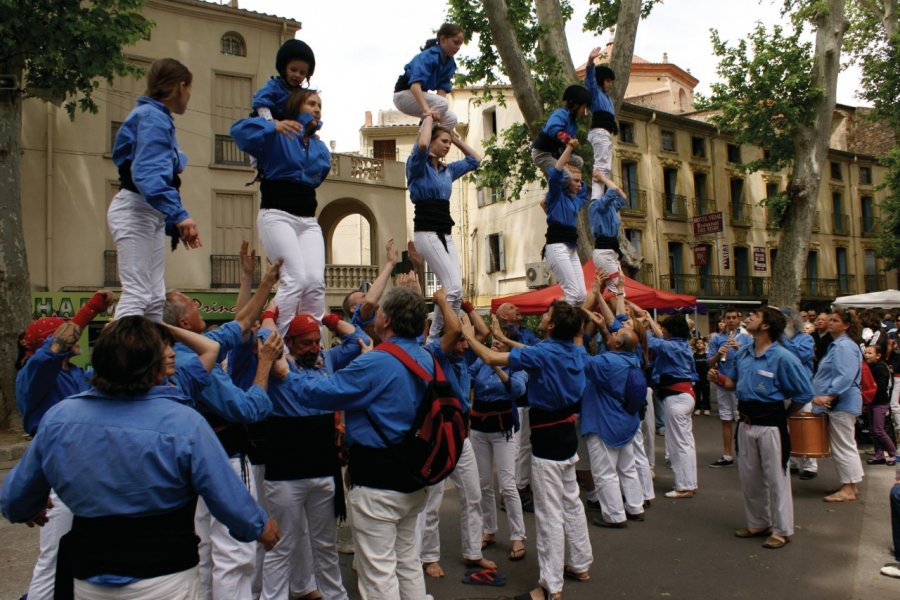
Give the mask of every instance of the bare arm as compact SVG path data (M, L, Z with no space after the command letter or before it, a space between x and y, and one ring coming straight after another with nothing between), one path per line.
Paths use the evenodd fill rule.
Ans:
M483 343L485 342L490 335L490 330L485 322L475 310L471 303L467 301L462 303L462 309L465 315L467 315L475 330L476 337Z
M279 279L278 271L284 261L279 260L270 265L263 277L258 288L247 304L237 312L234 320L239 323L243 334L246 334L260 316L268 300L268 296L272 288Z
M429 111L424 117L419 130L419 134L417 140L417 147L420 152L426 152L430 146L432 133L434 122L434 118L429 109Z
M557 170L563 170L569 162L572 155L574 149L579 143L578 139L572 138L566 143L566 147L557 162L555 166Z
M429 105L426 98L420 82L415 82L410 85L410 90L423 112L423 117L432 116L436 115Z
M708 371L707 378L710 382L716 383L721 387L726 390L732 391L736 389L736 383L730 378L724 375L720 374L718 370L714 368L712 368ZM803 405L797 405L801 407Z
M492 315L491 333L495 339L510 347L517 347L521 348L525 347L525 344L509 339L504 333L496 316L497 315Z
M245 240L241 243L240 254L240 265L241 269L240 278L240 285L235 308L237 313L249 302L252 295L252 283L256 265L256 254L254 249L248 253L249 246L249 242Z
M451 306L446 299L446 293L444 289L440 288L433 294L433 299L436 309L440 310L443 318L444 324L443 332L440 340L441 350L445 353L451 353L461 336L461 326L459 317L454 312Z
M492 366L493 370L498 376L501 382L505 384L509 381L510 378L507 372L497 366Z
M282 339L276 331L273 331L264 343L260 340L257 341L258 345L258 353L257 370L254 379L253 384L267 390L269 375L275 362L283 358L284 348L284 344Z
M424 257L416 250L414 242L409 241L407 247L409 260L413 265L415 274L417 276L422 296L425 297L425 282Z
M174 327L166 324L162 324L172 335L176 342L182 343L196 353L207 372L211 372L217 361L220 348L219 343L207 337L179 327Z
M490 366L508 366L509 362L509 354L495 351L487 347L476 339L474 328L470 325L462 327L462 332L468 343L471 350L486 364Z
M393 269L399 260L399 253L394 247L394 241L392 237L386 244L386 251L387 261L377 277L365 295L360 311L360 316L363 321L370 319L376 312L381 297L390 278Z
M462 138L454 134L452 137L452 141L454 145L458 147L466 156L471 157L480 162L482 159L481 155L464 141Z

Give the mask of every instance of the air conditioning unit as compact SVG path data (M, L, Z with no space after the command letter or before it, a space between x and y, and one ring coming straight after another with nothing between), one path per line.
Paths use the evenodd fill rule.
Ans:
M526 284L529 289L534 289L548 286L550 283L550 271L544 262L526 263Z

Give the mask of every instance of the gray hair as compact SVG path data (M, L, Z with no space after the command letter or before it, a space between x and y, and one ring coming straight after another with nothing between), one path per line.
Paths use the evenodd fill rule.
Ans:
M391 322L391 328L395 334L401 337L416 337L421 333L424 327L427 312L424 298L405 287L394 287L387 292L383 298L380 307Z

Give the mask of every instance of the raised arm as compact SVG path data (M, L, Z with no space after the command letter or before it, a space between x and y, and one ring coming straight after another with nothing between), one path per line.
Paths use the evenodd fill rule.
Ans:
M380 299L390 278L392 271L399 260L399 251L394 248L394 241L392 237L386 244L386 251L387 261L367 292L365 294L360 311L360 317L363 322L367 321L374 315L377 310Z
M474 149L465 142L462 138L458 136L454 133L452 137L452 142L467 157L471 157L480 162L482 159L481 155Z
M522 348L526 347L526 344L509 339L504 333L496 316L497 315L492 315L492 319L491 332L494 338L511 348L514 347Z
M461 335L461 325L459 317L453 310L446 298L446 293L444 289L440 287L433 295L433 299L436 309L441 311L444 323L444 327L440 342L442 351L448 354L452 352Z
M462 334L466 339L471 350L486 364L490 366L508 366L509 362L509 354L495 351L478 341L474 328L471 324L462 326Z
M476 337L483 343L485 342L490 335L490 330L487 325L474 308L471 302L467 301L464 301L461 308L464 314L468 317L474 328Z
M252 326L260 316L268 300L268 296L272 288L277 282L279 278L279 269L284 261L279 260L270 265L263 277L258 288L247 304L240 310L237 313L234 320L239 323L241 330L244 335L249 332Z
M426 152L430 146L432 133L434 122L434 118L431 110L427 108L419 130L419 134L417 138L417 147L420 152ZM417 84L413 84L414 87Z
M239 257L241 271L240 276L240 285L235 307L237 313L248 303L252 296L252 283L256 265L256 254L255 249L248 252L249 246L249 242L244 240L241 245Z
M563 170L569 162L571 158L574 149L579 143L576 138L569 139L563 152L554 167L558 170Z
M180 342L196 353L201 363L207 372L211 372L216 363L220 348L220 343L206 336L189 331L180 327L174 327L164 323L161 325L166 328L171 334L176 342Z

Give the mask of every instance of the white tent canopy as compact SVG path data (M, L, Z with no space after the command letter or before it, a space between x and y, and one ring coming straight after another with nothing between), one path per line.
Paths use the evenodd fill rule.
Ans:
M900 308L900 291L891 289L876 292L839 297L833 302L833 306L838 307L871 308L880 308L889 309Z

